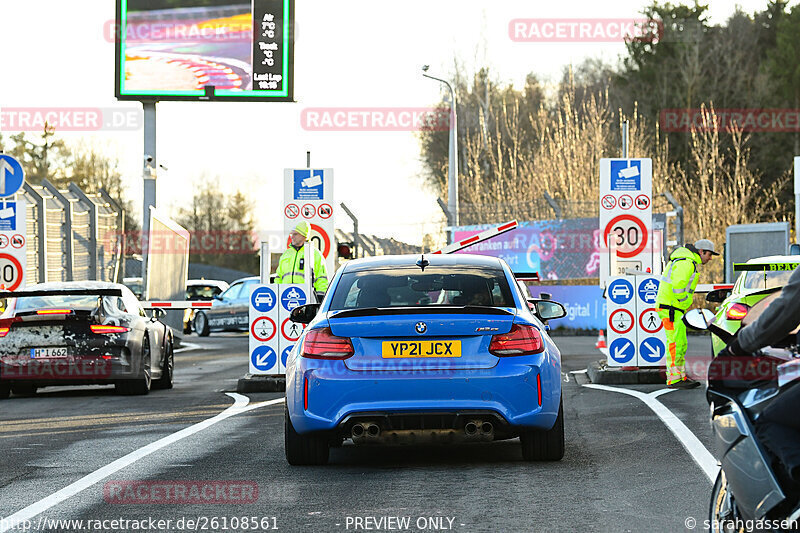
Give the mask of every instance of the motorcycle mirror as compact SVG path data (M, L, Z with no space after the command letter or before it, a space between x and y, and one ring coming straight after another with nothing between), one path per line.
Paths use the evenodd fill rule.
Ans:
M715 317L714 313L707 309L694 309L687 312L683 317L683 322L691 329L706 331L713 322Z

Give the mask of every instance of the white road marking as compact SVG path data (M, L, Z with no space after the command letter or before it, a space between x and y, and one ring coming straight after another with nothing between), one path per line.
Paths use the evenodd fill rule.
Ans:
M234 393L226 393L234 400L234 404L215 416L183 429L136 450L100 468L56 492L38 501L7 517L0 519L0 533L4 533L17 524L29 520L88 488L120 470L149 455L167 446L206 429L215 424L233 416L259 408L284 402L283 398L260 402L250 405L248 397Z
M197 344L192 343L182 342L182 347L178 349L173 351L173 353L179 353L192 350L204 349L203 347Z
M716 480L719 469L716 460L700 441L682 421L657 399L659 396L673 391L673 389L661 389L649 394L629 389L613 387L597 384L583 384L584 387L626 394L637 398L647 405L664 423L680 442L712 483Z

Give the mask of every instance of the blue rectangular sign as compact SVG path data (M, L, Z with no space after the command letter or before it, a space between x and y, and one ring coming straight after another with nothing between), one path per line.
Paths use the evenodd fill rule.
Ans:
M294 176L293 199L302 201L309 200L322 200L324 196L324 183L323 170L294 170Z
M0 231L17 231L17 202L0 202Z
M610 162L611 191L623 191L636 192L641 190L641 161L637 160L614 160Z

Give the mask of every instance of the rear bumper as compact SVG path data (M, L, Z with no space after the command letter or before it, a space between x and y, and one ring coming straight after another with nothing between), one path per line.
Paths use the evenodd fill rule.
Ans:
M128 361L119 358L107 359L95 356L73 356L75 357L47 359L0 358L0 384L29 383L34 383L40 386L68 384L87 384L106 383L118 380L129 379L137 377L139 369L131 366Z
M372 415L403 413L432 414L465 411L479 411L495 413L512 429L530 428L551 429L558 414L561 394L560 359L546 352L532 356L499 358L495 368L480 370L457 370L413 372L361 372L348 370L342 361L323 361L297 358L287 371L287 403L293 426L298 433L336 430L347 419L368 413ZM308 380L308 410L304 408L305 381ZM542 402L539 406L538 378L540 377Z

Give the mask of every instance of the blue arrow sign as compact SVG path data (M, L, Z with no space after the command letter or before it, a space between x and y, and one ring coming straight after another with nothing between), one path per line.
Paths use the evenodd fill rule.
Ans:
M13 157L6 155L0 155L0 197L10 197L16 194L22 187L24 183L24 172L20 163Z
M251 296L251 304L258 312L263 313L271 311L276 306L276 296L274 291L267 287L258 287L253 292Z
M303 290L296 287L290 287L284 290L281 297L281 301L282 305L288 312L300 306L305 305L306 301L306 296Z
M253 350L251 357L251 362L256 369L262 372L268 371L274 367L277 361L277 357L275 351L268 346L260 346Z
M608 286L607 293L608 298L614 303L618 305L624 304L631 300L633 296L633 286L629 281L619 278L616 279Z
M638 293L641 300L648 304L655 304L657 294L659 286L659 281L655 278L646 278L640 282L638 289Z
M662 341L654 336L641 341L639 353L641 358L650 363L657 363L665 356L665 347Z
M612 342L609 348L609 354L613 360L619 363L626 363L632 360L635 354L635 346L631 340L624 338L619 338Z
M282 353L281 360L284 367L285 367L288 359L288 356L291 351L294 347L296 345L292 345L285 348Z

